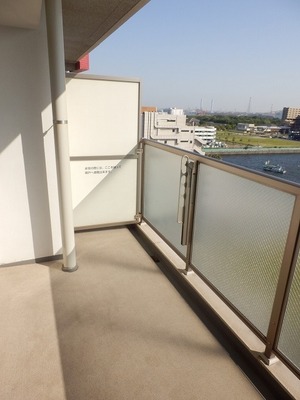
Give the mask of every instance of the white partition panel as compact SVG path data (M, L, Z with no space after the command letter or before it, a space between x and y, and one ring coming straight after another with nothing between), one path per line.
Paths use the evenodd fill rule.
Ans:
M138 166L136 149L139 138L139 131L140 85L139 81L82 75L78 76L67 75L67 91L72 188L75 227L85 227L135 222L135 216L137 212L137 170Z

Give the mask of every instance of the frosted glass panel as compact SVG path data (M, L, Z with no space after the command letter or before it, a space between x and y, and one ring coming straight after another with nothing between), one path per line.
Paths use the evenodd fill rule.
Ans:
M294 276L290 291L288 303L284 319L280 337L278 347L281 352L295 365L300 369L300 340L299 342L300 334L300 255L298 255L298 259Z
M144 192L144 216L180 253L186 255L186 248L180 244L182 225L177 223L177 214L179 187L181 166L181 157L153 147L145 146Z
M67 99L69 127L69 139L70 153L71 157L78 156L106 156L123 155L131 153L138 141L139 101L139 81L117 81L99 77L95 78L82 75L79 77L66 79L67 87Z
M136 212L137 168L137 159L124 159L122 160L97 160L71 161L72 191L75 227L79 227L97 225L134 221Z
M79 76L68 75L66 82L67 96L69 141L71 161L72 191L75 227L86 227L134 222L137 209L137 170L136 149L139 138L140 86L139 81L123 80L83 74Z
M266 335L287 236L295 198L291 195L205 165L200 165L197 193L192 263L250 322Z

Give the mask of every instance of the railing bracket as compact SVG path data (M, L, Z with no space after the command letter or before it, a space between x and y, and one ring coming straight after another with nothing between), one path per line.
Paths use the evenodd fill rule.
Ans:
M140 224L142 221L142 214L141 213L137 213L134 218L136 219L134 220L138 221L136 222Z
M183 270L182 269L182 273L187 276L190 275L194 274L194 272L191 268L187 268Z
M271 358L268 357L263 353L262 352L259 356L264 363L269 366L273 365L274 364L278 361L280 360L273 354L269 357Z

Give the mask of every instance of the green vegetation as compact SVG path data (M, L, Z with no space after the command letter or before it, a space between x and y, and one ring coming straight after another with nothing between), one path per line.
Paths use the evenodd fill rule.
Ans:
M224 142L230 146L235 147L256 147L258 146L274 148L278 147L279 148L286 148L288 147L293 148L300 147L300 141L294 141L285 139L265 137L261 137L256 134L249 135L249 134L238 133L234 131L227 131L229 130L221 131L217 130L217 140Z
M267 134L263 137L259 136L259 133L245 133L236 130L237 125L238 123L253 124L257 126L281 126L282 122L279 118L267 117L259 115L238 115L209 114L205 115L189 116L188 120L192 118L199 120L199 125L202 126L214 125L217 129L217 140L225 143L230 147L240 147L238 148L257 147L259 146L268 148L300 148L300 141L294 141L277 137L272 138Z
M260 116L261 115L227 115L209 114L207 115L202 115L198 116L188 117L189 119L191 118L198 119L200 125L213 125L222 130L231 130L235 129L238 123L248 123L258 125L276 125L281 126L281 120L277 118Z

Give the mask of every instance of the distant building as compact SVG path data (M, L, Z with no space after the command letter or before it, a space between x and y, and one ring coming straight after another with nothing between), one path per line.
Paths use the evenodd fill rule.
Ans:
M143 127L143 136L148 139L155 140L162 143L192 151L195 151L203 155L202 146L207 145L216 140L216 128L212 126L208 127L190 126L186 125L186 116L184 115L171 114L155 112L144 112L142 125Z
M300 115L297 117L296 117L292 125L291 126L292 131L293 131L292 133L294 137L297 136L297 139L295 140L300 140L299 136L300 134L299 135L300 129ZM297 135L294 134L298 133L297 134Z
M198 126L199 124L199 119L195 118L191 118L188 123L188 125L190 125L194 126L194 125Z
M184 115L184 113L183 109L171 108L170 110L170 114L173 115Z
M216 140L216 128L212 126L195 126L194 128L194 132L195 138L196 140L196 138L201 140L203 144L207 145Z
M262 125L264 126L256 126L255 129L256 133L275 133L280 131L280 127L276 126L268 126Z
M285 107L283 108L282 117L282 121L286 124L290 124L294 123L297 117L300 116L300 108Z
M148 112L155 112L157 111L157 107L153 106L142 106L141 109L141 113Z
M191 127L186 126L186 115L173 115L165 113L155 112L143 112L143 136L148 139L157 140L158 142L184 148L192 151L194 137L191 131Z
M257 134L261 134L274 133L279 131L280 129L280 127L276 126L265 126L267 125L256 126L255 124L243 123L238 123L236 128L239 131L247 133L252 132Z
M243 123L238 123L237 126L237 130L245 132L254 132L255 128L255 124Z

